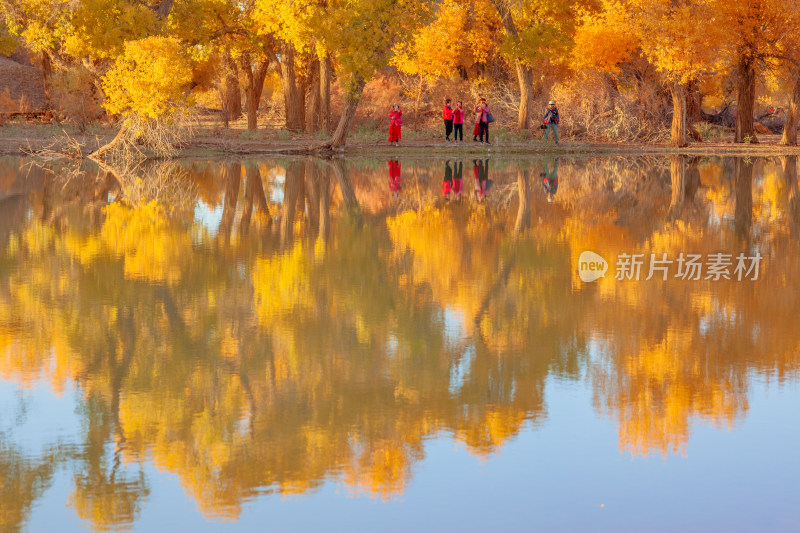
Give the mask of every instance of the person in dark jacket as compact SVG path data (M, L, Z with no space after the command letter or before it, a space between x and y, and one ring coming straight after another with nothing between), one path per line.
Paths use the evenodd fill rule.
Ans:
M554 100L549 100L548 107L544 116L544 140L546 141L550 132L552 132L555 145L559 145L558 132L559 114Z

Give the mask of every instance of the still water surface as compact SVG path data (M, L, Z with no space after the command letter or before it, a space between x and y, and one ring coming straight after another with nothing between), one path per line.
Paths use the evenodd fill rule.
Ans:
M674 158L435 159L265 160L186 161L128 169L37 165L26 159L0 158L0 531L134 530L143 531L800 531L800 326L800 199L796 158ZM593 282L581 281L579 256L590 250L607 261L606 274ZM642 253L639 279L621 264ZM697 277L684 271L690 253L703 268Z

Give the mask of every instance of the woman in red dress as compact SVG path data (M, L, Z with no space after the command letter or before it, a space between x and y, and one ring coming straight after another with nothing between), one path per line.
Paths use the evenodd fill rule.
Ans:
M388 141L391 143L394 142L399 143L401 139L402 113L399 104L395 103L389 115L390 120L389 137Z

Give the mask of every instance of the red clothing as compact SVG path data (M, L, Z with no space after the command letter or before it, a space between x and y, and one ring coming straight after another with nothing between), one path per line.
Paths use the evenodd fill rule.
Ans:
M453 123L456 124L463 124L463 111L460 107L456 107L453 111Z
M443 109L443 119L446 120L452 120L453 116L453 112L452 108L448 105L445 105Z
M488 123L488 115L489 111L488 107L483 104L479 104L481 105L476 106L475 110L476 116L476 122Z
M389 181L390 191L394 193L398 193L402 190L401 169L400 162L396 160L388 160L389 176Z
M394 142L401 140L402 110L392 110L390 113L390 122L389 137L388 142Z
M453 182L453 192L455 193L455 197L457 198L461 197L463 180L461 179L454 179Z
M388 142L396 142L401 140L401 126L393 124L390 125Z
M473 132L473 136L477 136L480 135L480 122L476 122L475 125Z
M402 111L400 110L394 111L396 110L392 110L389 115L390 119L390 125L395 125L402 126Z
M443 196L447 196L451 191L453 186L453 184L452 180L445 180L444 182L443 180L442 188Z

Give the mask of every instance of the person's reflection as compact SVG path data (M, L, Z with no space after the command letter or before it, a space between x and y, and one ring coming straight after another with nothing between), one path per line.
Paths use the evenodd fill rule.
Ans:
M476 199L480 202L487 196L490 185L488 177L489 173L489 159L484 160L473 160L473 169L475 180L475 193Z
M542 179L543 187L547 196L547 202L553 202L558 188L558 168L559 158L556 157L550 169L546 159L543 166L544 170L539 174Z
M402 190L401 167L399 160L388 160L389 176L389 185L393 198L397 198Z
M442 186L442 193L444 198L448 200L450 199L450 194L453 190L453 171L449 160L447 160L445 164L445 169L443 181Z
M463 189L462 185L463 183L463 161L456 161L454 164L453 191L455 200L459 200L461 197Z

